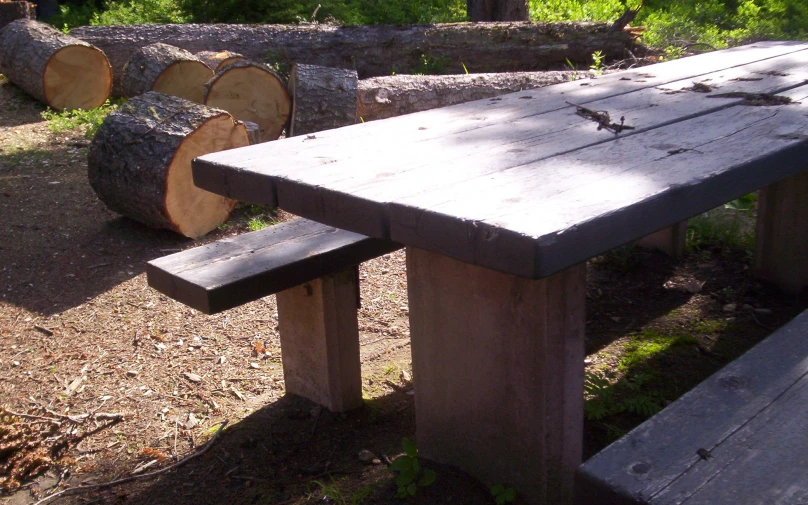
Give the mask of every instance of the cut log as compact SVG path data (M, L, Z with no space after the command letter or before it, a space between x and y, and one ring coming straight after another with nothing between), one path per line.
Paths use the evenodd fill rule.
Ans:
M264 142L278 139L288 122L291 112L291 99L285 85L279 76L264 65L248 61L237 61L220 70L205 86L204 103L209 106L224 109L237 119L257 123L259 127L259 141Z
M163 43L156 43L143 47L132 54L124 69L122 81L123 94L128 98L152 91L182 98L198 103L202 103L205 83L213 76L213 71L197 57L185 50Z
M470 71L478 73L563 69L567 60L589 66L593 52L601 50L607 60L623 59L627 48L639 56L643 52L628 32L612 31L607 23L556 23L502 22L399 26L381 25L359 26L312 25L203 25L199 24L171 25L89 26L73 28L71 34L96 45L106 52L115 69L120 69L137 48L156 42L165 42L194 52L226 49L237 52L254 61L298 62L329 67L356 69L361 78L423 71L424 58L443 68L444 73L464 73L463 64Z
M204 154L249 145L246 128L224 111L196 104L183 99L154 92L149 92L130 100L106 118L92 142L88 158L88 172L90 184L98 196L111 210L152 227L168 229L192 238L199 237L214 229L227 219L236 201L200 189L192 183L191 160Z
M102 51L79 39L63 34L47 24L28 19L20 19L10 23L0 31L0 70L9 80L40 101L57 110L90 109L102 105L110 95L112 76L110 64Z
M309 65L297 64L292 67L289 84L289 89L293 98L292 118L290 124L290 136L316 132L357 123L357 86L358 78L357 71Z
M0 2L0 28L4 27L11 22L18 19L36 19L36 5L25 1L13 1L11 2Z
M541 87L586 77L590 77L590 73L573 71L547 71L543 72L516 72L492 74L470 74L435 76L398 75L360 80L358 86L358 112L363 121L381 119L495 96L503 94Z
M208 66L213 72L217 72L226 66L237 61L245 60L246 58L240 54L224 50L226 51L201 51L196 53L195 56Z

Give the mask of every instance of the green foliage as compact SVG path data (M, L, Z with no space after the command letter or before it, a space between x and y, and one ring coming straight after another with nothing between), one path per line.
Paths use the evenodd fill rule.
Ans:
M119 106L120 102L112 102L108 100L100 107L88 110L78 109L74 110L57 112L50 108L41 113L42 118L46 120L48 128L54 132L60 132L72 130L78 128L83 128L86 138L92 138L107 116Z
M593 63L590 65L590 69L594 71L597 76L602 75L605 56L602 51L598 50L593 53L592 56Z
M47 20L51 24L66 31L71 27L90 25L113 25L159 23L182 23L189 22L190 17L181 11L178 1L172 0L106 0L101 9L97 9L92 2L77 4L68 3L60 5L58 14Z
M623 349L623 355L618 366L619 370L626 370L643 364L653 357L668 350L669 348L680 345L697 344L697 339L691 335L662 333L654 330L646 329L640 333L632 336Z
M586 418L591 421L599 421L610 416L627 412L646 418L653 415L661 410L664 400L661 392L651 389L648 384L655 376L649 373L635 373L616 382L614 372L605 370L600 372L586 371L584 387L585 396L584 413Z
M375 0L349 0L330 2L324 2L317 0L178 0L179 7L196 22L275 23L333 22L350 25L365 24L404 24L465 21L465 3L457 0L402 0L395 2L379 2Z
M689 47L702 44L704 49L725 47L755 40L768 39L795 39L808 37L808 3L798 0L646 0L632 24L647 26L641 40L651 46L666 50L666 58L670 59L676 50L666 49ZM531 18L535 20L552 21L582 20L601 21L615 21L627 7L637 8L639 1L619 0L531 0L530 5Z
M405 454L395 459L389 468L392 472L397 473L396 479L397 489L396 497L401 498L406 498L410 496L415 496L418 487L423 487L428 486L435 482L436 478L435 472L430 469L422 469L418 461L417 453L417 449L414 442L407 438L403 438L402 445Z
M312 481L313 484L319 487L318 494L322 492L322 501L329 503L333 503L337 505L359 505L365 501L374 489L372 486L362 487L352 493L343 491L340 487L339 483L332 479L328 484L321 481Z
M514 502L516 498L516 492L514 488L508 487L500 483L494 485L491 489L491 493L495 500L496 505L503 505Z
M691 252L699 250L705 247L720 247L730 252L746 252L748 257L754 246L753 218L757 203L758 196L752 192L726 204L721 207L695 217L689 220L686 238L686 249Z

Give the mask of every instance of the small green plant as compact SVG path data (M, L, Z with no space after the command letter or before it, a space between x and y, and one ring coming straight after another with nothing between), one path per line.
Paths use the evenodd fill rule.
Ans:
M491 493L494 498L497 505L503 505L514 502L516 498L516 492L514 488L508 487L500 483L494 485L491 489Z
M598 76L602 75L604 68L605 55L602 51L598 50L593 53L592 56L593 63L590 65L590 69L594 71L595 75Z
M97 108L85 110L81 109L62 111L57 112L49 108L41 113L41 117L47 121L47 125L50 130L54 132L60 132L72 130L78 128L83 128L86 138L92 138L108 115L118 107L119 102L112 102L108 99L103 105Z
M470 74L465 64L461 61L461 65L463 68L466 75Z
M569 80L572 81L578 80L579 76L578 77L578 72L576 66L568 59L570 58L565 58L566 64L567 67L573 72Z
M398 498L406 498L409 496L415 496L418 487L425 487L430 485L436 481L436 473L430 469L422 469L418 461L416 444L411 440L405 437L402 442L402 446L405 454L395 459L389 468L392 472L397 473L396 482L398 489L395 496Z
M419 63L412 69L412 73L418 75L436 75L445 74L451 61L449 57L434 57L428 54L421 54Z
M263 219L259 216L254 216L248 221L247 226L250 231L257 231L266 228L272 224Z

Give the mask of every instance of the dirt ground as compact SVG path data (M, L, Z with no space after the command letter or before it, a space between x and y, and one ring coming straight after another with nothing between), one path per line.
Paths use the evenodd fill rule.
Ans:
M80 132L52 133L40 117L43 107L6 82L0 85L0 371L0 504L32 504L57 489L144 474L171 466L207 444L207 451L172 471L120 485L59 497L50 503L91 504L254 504L357 503L494 504L490 490L454 469L433 466L439 479L407 501L393 497L397 487L385 461L402 453L402 438L415 438L404 255L399 251L362 265L360 327L365 407L346 414L333 414L299 398L284 396L274 296L216 315L207 317L148 288L144 271L146 261L246 230L251 208L242 208L228 224L197 243L112 214L95 196L88 183L86 161L89 142ZM598 259L589 266L587 333L589 371L613 370L612 381L628 379L633 371L617 366L626 343L644 332L682 332L695 338L641 363L674 389L654 396L666 404L792 318L805 301L781 294L750 279L748 256L705 244L679 261L657 253L629 249ZM644 419L634 412L587 420L585 450L587 457ZM373 452L378 462L362 462L358 456L363 449ZM691 292L694 281L705 282L698 292ZM224 432L216 431L223 421L229 422Z

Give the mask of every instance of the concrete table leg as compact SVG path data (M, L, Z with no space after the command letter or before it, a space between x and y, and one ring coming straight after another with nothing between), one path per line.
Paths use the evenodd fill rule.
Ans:
M309 399L335 412L343 412L362 405L362 394L357 315L358 301L358 280L356 267L277 293L277 300L282 358L286 391Z
M457 466L489 485L499 482L513 487L528 503L560 505L571 503L574 472L582 458L583 393L585 298L585 265L581 264L542 280L529 280L464 263L430 252L408 247L407 262L418 449L422 457Z
M774 283L787 292L798 293L808 285L808 172L803 172L768 186L761 191L758 203L758 214L756 230L754 272L757 277Z
M684 254L686 243L687 220L659 231L641 239L636 243L641 247L648 249L657 249L675 258L679 258Z

